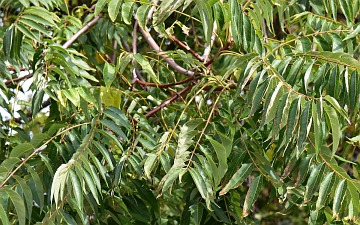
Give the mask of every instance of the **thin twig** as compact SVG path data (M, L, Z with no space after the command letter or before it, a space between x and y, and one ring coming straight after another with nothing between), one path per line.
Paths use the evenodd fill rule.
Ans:
M207 67L209 68L207 69L211 69L208 67L210 67L218 56L220 56L220 55L223 51L228 50L231 46L231 42L228 42L225 46L218 51L210 60L203 64Z
M15 78L11 80L5 81L5 85L8 86L9 86L14 83L17 82L30 78L34 75L33 74L29 74L21 77Z
M17 70L13 67L11 66L7 68L9 69L7 70L11 71L15 71ZM26 71L27 69L23 67L19 68L20 71Z
M67 41L64 43L62 47L65 48L67 48L83 34L88 30L101 18L102 14L97 15L95 18L85 25L77 32Z
M265 43L268 43L268 38L266 26L266 22L264 18L262 20L262 25L263 33L265 41Z
M182 67L175 62L173 58L171 58L165 53L164 53L158 45L150 34L150 33L146 31L140 27L140 30L144 37L147 42L154 51L160 56L165 59L166 62L174 69L178 72L185 75L192 76L195 74L194 72L186 69Z
M118 43L117 42L114 38L113 43L113 47L112 45L113 49L113 53L111 59L111 60L114 64L116 60L116 55L117 51L116 53Z
M138 21L136 20L134 24L133 30L132 43L132 52L134 55L137 54L137 30L139 26L138 25ZM143 77L142 77L138 68L136 67L135 67L132 72L132 79L131 84L135 83L138 80L144 81ZM148 91L148 88L145 86L141 86L143 90ZM132 62L133 65L135 63L135 59L133 57Z
M177 95L175 95L168 99L164 101L158 106L150 111L146 114L145 115L146 118L148 118L155 114L155 113L159 111L163 108L167 106L178 98L178 96L183 94L190 90L191 89L193 85L191 83L190 85L186 87L177 93Z
M186 44L185 44L179 40L178 40L176 36L172 35L169 36L169 37L182 48L189 52L190 53L197 59L201 62L205 61L204 60L204 58L202 57L193 50Z
M171 83L165 84L160 84L145 82L138 79L137 81L136 79L136 82L142 85L150 86L154 87L163 88L167 88L169 87L178 85L186 83L193 80L196 76L192 76L194 77L190 77L178 82Z
M62 47L66 49L67 48L79 37L84 33L99 20L102 15L99 15L85 25L66 42L64 43ZM31 78L34 75L32 74L28 74L28 75L21 77L16 78L11 80L5 81L5 85L8 86L15 82L18 82L25 79ZM8 68L11 69L12 69L12 67Z
M137 52L137 35L138 21L136 20L134 24L132 38L132 50L133 54L136 54Z
M213 29L211 39L209 44L206 44L206 46L202 57L204 60L204 62L207 62L209 56L211 51L211 49L213 45L216 38L217 25L215 21L213 24Z
M127 52L131 52L131 50L128 44L121 35L120 37L121 43L124 48Z

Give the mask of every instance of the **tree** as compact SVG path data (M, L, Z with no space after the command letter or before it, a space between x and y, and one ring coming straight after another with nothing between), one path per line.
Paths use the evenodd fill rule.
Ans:
M359 5L358 0L323 1L215 0L141 1L101 0L94 2L50 0L4 0L0 3L2 24L0 32L2 46L0 64L1 82L0 105L2 114L0 133L0 218L3 224L264 224L360 224L359 194L360 190L359 163L360 120ZM30 95L29 101L23 100L22 95Z

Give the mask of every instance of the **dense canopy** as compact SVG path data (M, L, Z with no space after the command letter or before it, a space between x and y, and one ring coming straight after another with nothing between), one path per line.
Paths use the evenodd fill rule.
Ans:
M278 224L360 224L360 166L358 157L360 138L360 64L359 60L360 4L359 0L172 0L104 0L94 1L68 0L1 0L0 5L0 79L0 145L0 224Z

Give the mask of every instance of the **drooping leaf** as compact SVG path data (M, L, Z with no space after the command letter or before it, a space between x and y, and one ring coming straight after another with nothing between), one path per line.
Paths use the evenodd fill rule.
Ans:
M120 8L123 2L123 0L110 0L108 7L108 10L109 16L112 22L116 22L115 21L120 11Z
M243 210L242 215L243 217L247 217L249 215L251 207L255 202L260 192L260 191L262 184L262 175L255 177L250 185L250 186L246 195Z
M71 180L72 182L73 190L75 198L79 208L82 208L83 206L83 193L81 184L79 178L75 172L74 170L70 169L69 171Z
M109 0L100 0L98 1L97 2L95 7L95 11L94 12L96 17L101 11L102 11L105 5L108 1Z
M245 180L252 171L253 167L253 164L251 163L244 163L246 164L242 164L241 168L238 170L236 172L225 186L220 192L219 194L220 196L225 194L230 190L237 187L238 186Z
M18 145L14 148L12 150L10 154L10 157L19 157L24 156L22 155L30 151L34 150L34 147L29 143L24 143L19 145Z
M315 192L319 186L320 183L322 179L325 168L325 165L323 164L318 164L311 172L309 178L305 187L306 187L306 189L304 199L305 202L310 201Z
M200 16L202 23L206 41L210 46L211 41L211 37L213 32L213 23L214 23L213 19L213 15L212 10L208 2L203 0L194 0L194 1L196 4L200 14Z
M324 108L327 116L328 116L332 133L333 142L332 147L332 156L335 154L339 145L341 134L340 128L339 119L335 110L331 107L324 103Z
M330 172L329 174L325 176L320 185L319 191L319 195L316 204L316 209L318 210L324 206L333 186L335 179L334 172Z
M17 214L18 220L20 225L25 225L26 221L26 214L25 205L23 200L20 195L16 192L12 190L7 188L3 188L3 190L9 197L15 208Z
M345 197L346 189L346 180L344 179L340 181L337 186L335 192L333 206L332 211L333 209L333 217L336 218L338 217L340 206L341 208L341 204L342 204Z

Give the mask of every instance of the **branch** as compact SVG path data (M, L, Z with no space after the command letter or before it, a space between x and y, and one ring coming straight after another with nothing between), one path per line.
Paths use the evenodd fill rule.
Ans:
M163 108L167 106L178 98L178 96L183 94L190 90L191 89L193 85L189 85L183 89L175 95L168 99L164 101L158 106L150 111L144 116L147 118L148 118L155 114L155 113L159 111Z
M11 80L5 81L5 85L8 86L9 86L15 82L18 82L32 77L33 75L34 74L30 74L26 75L22 77L15 78Z
M7 68L9 69L7 70L11 71L15 71L17 70L13 67L11 66ZM20 71L26 71L27 69L23 67L19 68Z
M214 57L205 63L203 64L207 67L211 66L212 64L215 60L222 52L223 51L228 50L230 47L232 42L229 42L215 54Z
M154 87L163 88L167 88L169 87L178 85L186 83L193 80L196 76L192 76L192 77L187 78L181 81L172 83L164 84L149 83L149 82L142 81L138 79L137 78L136 82L142 85L150 86Z
M111 59L111 60L114 64L116 60L116 54L117 46L117 42L114 38L113 43L113 47L112 45L113 49L113 53Z
M173 58L171 58L165 53L164 53L158 45L150 34L150 33L146 31L140 27L140 30L143 35L150 46L158 55L165 59L166 62L174 69L178 72L185 75L192 76L195 74L194 72L186 69L182 67L175 62Z
M204 58L202 57L193 50L186 44L185 44L179 40L178 40L176 36L172 35L168 36L182 48L189 52L190 53L197 59L201 62L205 61L204 60Z
M64 43L62 47L65 48L67 48L83 34L88 30L100 19L102 15L100 14L97 16L83 27L76 33L67 41Z
M165 59L166 62L174 69L180 73L183 74L190 76L194 76L195 73L182 67L175 62L174 59L170 58L167 54L162 51L161 49L147 30L146 26L145 29L145 31L140 25L139 27L141 32L147 42L154 51L160 56ZM150 10L147 17L147 20L151 18L154 11L156 7L154 5ZM158 0L154 0L154 4L157 4Z
M202 57L204 60L205 63L207 61L211 51L211 47L212 47L216 38L217 25L215 21L213 24L213 29L210 43L206 46Z

